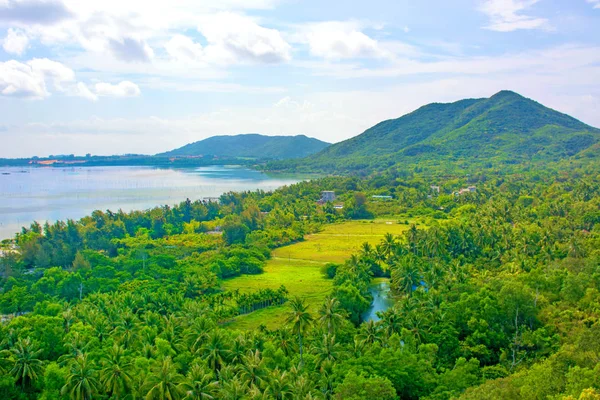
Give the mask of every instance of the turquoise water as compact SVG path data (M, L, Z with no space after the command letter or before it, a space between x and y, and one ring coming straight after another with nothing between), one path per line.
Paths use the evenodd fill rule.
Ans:
M270 190L300 181L299 178L272 176L256 171L234 166L211 166L186 169L163 169L148 167L82 167L60 168L50 167L44 168L0 167L0 239L10 238L23 226L27 226L34 220L39 222L81 218L96 210L142 210L165 204L173 205L186 199L197 200L206 197L217 197L226 192L262 189Z
M385 281L374 284L369 287L369 291L373 297L373 301L369 309L365 311L362 315L362 320L366 322L372 320L376 322L381 319L377 316L377 312L384 311L388 309L393 306L394 302L390 295L390 290L389 281Z

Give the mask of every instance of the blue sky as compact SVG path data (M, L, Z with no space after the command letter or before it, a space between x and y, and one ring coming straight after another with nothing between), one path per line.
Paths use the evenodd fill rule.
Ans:
M22 157L63 153L92 154L157 153L214 135L256 132L272 135L304 134L334 143L356 135L383 119L396 118L429 102L447 102L469 97L488 97L503 89L511 89L600 128L600 0L479 0L427 1L383 0L360 1L244 0L184 0L158 1L136 0L0 0L0 157Z

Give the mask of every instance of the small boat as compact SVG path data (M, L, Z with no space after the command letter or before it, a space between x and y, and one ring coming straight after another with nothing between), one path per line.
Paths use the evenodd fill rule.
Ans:
M10 173L8 172L3 172L2 175L10 175Z

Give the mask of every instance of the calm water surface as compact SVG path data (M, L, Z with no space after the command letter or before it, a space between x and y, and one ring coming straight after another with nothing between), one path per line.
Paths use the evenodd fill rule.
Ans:
M270 176L260 172L238 167L211 166L189 169L161 169L149 167L102 167L42 168L0 167L0 239L12 237L23 225L27 226L35 220L40 222L82 218L95 210L142 210L165 204L173 205L186 199L197 200L206 197L217 197L226 192L262 189L271 190L303 180L298 178Z
M381 319L377 316L377 312L384 311L388 309L393 306L394 302L390 295L390 291L389 280L385 280L380 282L373 284L369 287L369 291L373 297L373 301L370 308L362 314L362 320L366 322L367 321L372 320L376 322Z

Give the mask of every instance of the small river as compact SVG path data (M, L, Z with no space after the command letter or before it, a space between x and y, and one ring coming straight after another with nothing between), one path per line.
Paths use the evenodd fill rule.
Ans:
M260 189L268 191L303 180L299 177L270 175L246 168L234 166L212 166L196 168L178 169L143 167L0 167L0 239L10 238L24 226L28 226L33 220L40 222L82 218L96 210L129 211L146 209L167 204L174 205L188 198L193 201L208 197L217 197L226 192L254 190Z
M381 280L376 283L374 283L368 288L373 297L373 301L370 308L362 314L362 320L365 321L373 320L375 323L381 319L377 316L377 312L385 311L394 305L394 301L390 295L390 291L389 280Z

